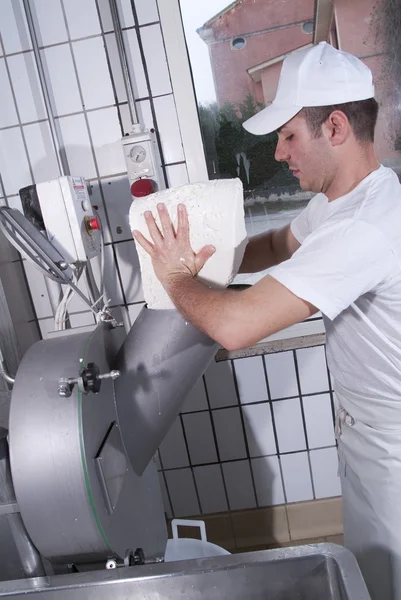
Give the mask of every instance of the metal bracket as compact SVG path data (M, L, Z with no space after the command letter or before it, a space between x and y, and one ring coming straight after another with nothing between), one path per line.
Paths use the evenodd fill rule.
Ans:
M81 392L87 394L90 392L97 393L100 391L102 379L111 379L113 380L120 376L120 371L116 370L112 370L108 373L100 374L98 366L94 363L88 363L87 367L85 367L77 378L60 378L58 382L58 393L60 397L68 398L72 395L73 387L77 384Z
M14 502L15 503L0 504L0 516L2 516L10 514L19 513L20 511L18 503Z
M125 554L124 560L113 558L111 558L106 561L105 568L108 570L125 567L148 564L163 562L163 558L158 558L154 561L146 561L144 552L142 548L137 548L135 552L132 551L132 549L126 549Z

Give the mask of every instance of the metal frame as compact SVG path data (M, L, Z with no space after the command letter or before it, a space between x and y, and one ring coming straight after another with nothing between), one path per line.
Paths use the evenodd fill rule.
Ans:
M180 12L179 0L157 0L161 25L176 107L189 179L190 183L209 180L198 114L195 94Z
M52 141L54 148L59 169L61 175L70 175L69 168L65 153L58 137L54 116L51 104L50 97L45 75L42 59L40 54L39 45L37 38L31 9L29 0L23 0L23 2L28 28L31 39L34 54L44 100L49 123Z
M116 0L109 0L109 4L116 38L118 54L121 64L123 75L125 89L127 96L128 104L132 125L138 125L138 119L133 92L133 87L126 54L123 37L121 25L119 17L118 9Z
M333 0L316 0L315 17L315 25L313 41L314 44L318 44L322 41L328 41L333 20L334 10Z
M190 183L209 180L207 169L205 154L199 120L196 98L181 15L179 0L157 0L161 26L169 68L184 152ZM275 341L283 339L295 339L316 334L316 325L305 320L304 323L296 325L274 335L272 339ZM321 321L319 334L324 332L324 326ZM319 0L318 1L331 4L331 0ZM271 341L270 337L263 341Z
M5 582L1 587L0 598L11 597L15 600L23 600L30 596L51 600L81 600L92 599L101 600L150 597L161 596L167 600L171 600L179 595L189 599L204 596L210 598L226 597L229 585L234 573L243 572L243 585L247 585L250 594L254 598L261 597L261 587L265 598L270 582L259 577L264 565L271 564L270 573L275 563L282 568L286 565L289 577L296 564L305 564L305 560L310 560L311 566L326 561L333 583L342 585L341 596L337 595L334 588L332 598L342 598L346 600L369 600L370 597L354 556L347 550L334 544L318 544L314 545L263 551L178 562L115 569L19 581ZM252 572L255 576L255 587L258 587L258 595L254 594Z

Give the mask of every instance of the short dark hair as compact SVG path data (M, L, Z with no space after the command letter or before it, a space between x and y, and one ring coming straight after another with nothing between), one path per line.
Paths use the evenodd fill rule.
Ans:
M373 98L370 99L334 105L319 107L305 107L300 113L305 117L309 130L314 138L318 138L322 136L321 128L333 111L338 110L342 111L348 119L357 140L362 143L374 141L374 133L378 112L378 102Z

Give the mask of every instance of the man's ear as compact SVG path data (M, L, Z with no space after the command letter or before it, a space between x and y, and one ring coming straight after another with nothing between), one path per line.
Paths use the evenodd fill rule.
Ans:
M340 110L334 110L330 115L326 122L324 124L329 141L333 147L338 146L344 143L350 134L351 130L350 124L348 119L344 112Z

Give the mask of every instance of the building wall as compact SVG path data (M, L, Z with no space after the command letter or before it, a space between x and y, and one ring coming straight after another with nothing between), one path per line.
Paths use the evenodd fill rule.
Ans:
M279 0L266 2L262 0L255 1L246 0L219 17L209 26L213 33L209 49L214 76L218 101L220 105L229 102L239 103L250 93L259 101L267 105L274 99L282 63L273 65L261 71L261 83L255 83L247 73L247 69L302 46L312 41L312 35L305 35L302 31L301 25L292 26L292 24L312 19L314 12L314 3L307 0L295 3ZM335 30L339 48L358 56L372 70L376 88L376 97L380 106L380 113L376 131L376 149L379 161L399 169L400 155L394 148L395 121L398 125L398 107L394 107L393 81L389 80L386 68L385 58L382 54L382 42L377 33L378 7L374 0L358 0L351 2L344 0L335 0ZM266 29L271 31L247 38L247 44L243 50L236 50L231 47L232 37Z
M226 102L242 102L249 92L256 98L261 101L257 87L247 72L247 69L312 41L312 35L304 34L299 23L312 19L314 12L314 0L301 0L295 3L287 0L276 0L272 1L258 0L245 0L218 18L210 26L215 41L210 44L209 49L214 76L218 102L221 106ZM243 50L236 50L231 47L231 42L234 37L265 30L269 31L245 38L248 42Z
M333 429L332 396L323 346L265 357L254 357L213 364L197 386L161 447L159 462L166 512L177 517L333 496L339 494ZM129 131L127 101L117 60L115 36L106 0L32 0L58 128L72 173L85 176L92 187L92 201L99 205L105 227L106 289L117 317L133 322L144 304L137 257L127 220L131 199L120 143L121 136ZM19 208L18 190L25 185L58 176L58 172L29 38L24 18L21 0L2 0L0 59L0 172L5 188L3 202ZM155 0L121 0L119 5L135 88L136 103L141 123L159 131L163 164L169 185L176 186L188 182L187 170ZM35 312L33 324L38 326L44 339L54 325L45 281L29 264L24 263ZM93 323L93 318L78 298L71 303L72 327ZM27 298L27 289L15 290L15 303Z
M399 107L393 107L394 96L391 92L394 85L388 77L384 55L382 55L383 43L377 32L377 12L379 8L375 0L357 0L351 3L344 0L335 0L335 10L337 34L340 49L351 53L357 56L372 70L375 87L375 95L380 107L379 117L376 132L375 146L379 160L397 168L400 162L400 154L394 148L394 140L393 136L395 116L399 113Z

